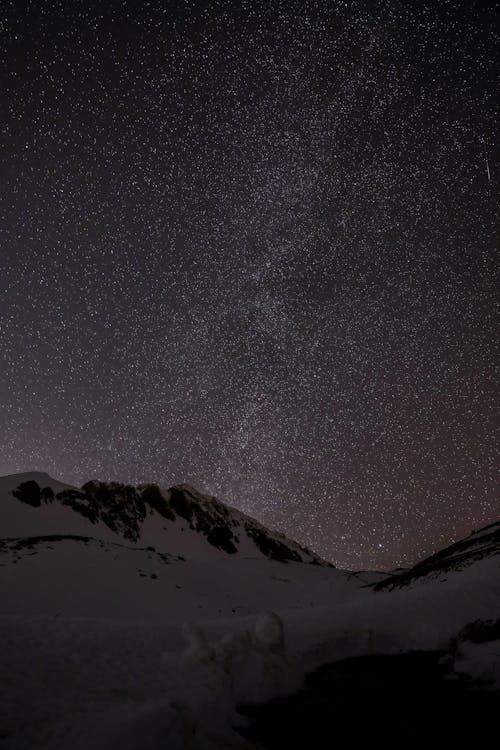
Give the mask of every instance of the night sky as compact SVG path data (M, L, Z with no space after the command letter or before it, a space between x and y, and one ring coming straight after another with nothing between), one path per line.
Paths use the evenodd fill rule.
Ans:
M391 567L408 563L499 517L499 262L495 200L498 183L498 153L495 149L495 5L482 2L260 2L20 2L1 2L0 295L0 474L37 469L77 485L92 478L194 484L309 546L341 567Z

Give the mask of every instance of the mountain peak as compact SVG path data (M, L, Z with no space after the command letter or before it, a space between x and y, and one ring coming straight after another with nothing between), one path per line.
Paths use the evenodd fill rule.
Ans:
M84 533L89 537L120 540L135 545L153 545L165 552L191 557L240 554L246 557L262 557L279 561L329 565L306 548L267 528L256 520L185 483L176 484L168 489L161 489L157 484L142 484L137 486L116 482L89 481L80 488L64 485L43 472L30 472L0 479L0 489L19 505L14 510L11 502L8 508L10 536L36 536L40 527L44 529L38 533ZM19 522L16 527L16 511Z

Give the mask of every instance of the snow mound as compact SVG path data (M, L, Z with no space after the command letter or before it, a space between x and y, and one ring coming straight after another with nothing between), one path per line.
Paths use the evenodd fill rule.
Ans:
M163 700L156 700L129 712L126 717L120 712L95 727L92 746L99 750L116 746L123 750L156 750L161 747L171 750L221 750L244 750L251 747L236 731L237 727L246 725L246 720L236 711L240 703L258 702L299 689L300 679L286 653L283 624L279 616L270 612L258 615L253 627L241 632L228 632L211 643L202 627L197 624L185 624L181 630L186 646L182 653L165 652L162 661L163 671L169 675L169 686Z
M285 645L283 622L275 612L268 612L257 616L253 629L244 629L237 632L229 631L213 643L209 643L206 635L199 625L187 624L183 626L182 632L187 646L181 658L183 669L183 681L187 672L194 678L188 682L206 686L210 694L221 692L231 696L234 704L258 702L292 691L297 688L300 683L297 670L288 656Z

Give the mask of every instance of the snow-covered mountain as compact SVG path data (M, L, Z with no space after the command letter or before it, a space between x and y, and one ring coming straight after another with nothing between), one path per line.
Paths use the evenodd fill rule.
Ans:
M239 724L234 707L241 701L263 700L296 687L307 672L340 659L427 649L447 654L455 679L464 674L485 686L500 685L500 523L488 526L409 569L388 574L340 571L301 546L268 529L246 515L184 485L165 490L153 485L134 486L93 482L76 489L37 472L0 478L0 671L3 695L0 701L0 743L5 750L86 748L132 750L215 750L220 747L247 750L252 746L234 728ZM329 718L336 708L324 703Z
M314 553L276 532L272 532L254 519L208 495L204 495L188 485L178 485L165 490L154 484L148 484L137 487L120 483L91 481L79 488L63 484L42 473L30 473L0 478L0 538L51 535L81 535L129 545L154 546L173 555L206 556L215 551L230 555L237 554L254 557L263 557L274 560L328 565Z
M376 590L391 589L442 578L444 574L452 575L482 560L500 556L500 522L496 522L471 533L468 537L458 541L417 563L414 567L396 572L380 581L376 582L374 587Z
M316 606L332 596L339 602L356 594L367 580L336 570L313 553L235 509L184 485L164 490L154 485L133 486L114 483L88 482L82 489L68 486L40 473L31 473L0 478L0 582L3 612L10 615L56 617L91 617L123 621L181 623L188 620L246 616L268 608L299 608Z

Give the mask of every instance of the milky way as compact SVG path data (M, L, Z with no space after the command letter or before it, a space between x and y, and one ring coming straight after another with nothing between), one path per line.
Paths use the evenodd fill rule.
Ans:
M1 252L0 474L37 468L74 484L95 478L127 481L190 482L308 545L342 567L401 566L499 516L499 260L495 239L498 161L493 138L496 118L494 4L446 2L256 2L3 2L0 41L3 66Z

